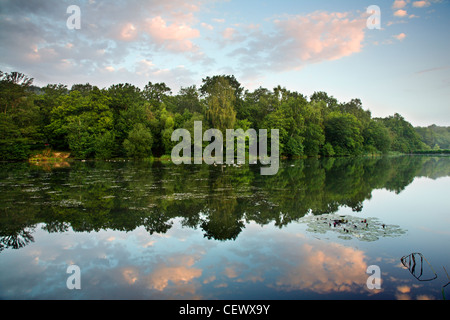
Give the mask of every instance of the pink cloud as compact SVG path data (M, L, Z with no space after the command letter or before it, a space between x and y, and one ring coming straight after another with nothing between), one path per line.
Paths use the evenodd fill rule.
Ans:
M362 18L356 18L352 19L348 13L338 13L316 12L305 16L293 16L286 20L275 22L279 30L280 35L278 53L284 52L285 57L294 62L296 68L300 68L307 63L314 63L329 60L336 60L353 54L361 51L365 35L364 31L366 27L366 20Z
M231 40L233 40L234 36L236 32L236 30L232 28L226 28L223 32L222 34L224 39Z
M215 29L214 28L212 25L205 23L201 23L201 25L202 27L211 31Z
M399 17L404 17L408 15L407 11L405 10L399 9L401 10L398 10L394 12L394 16Z
M154 41L168 49L172 51L183 52L189 51L193 51L195 47L191 40L197 38L201 35L200 34L199 30L193 28L185 24L181 24L173 23L169 25L166 22L161 16L158 16L147 20L146 29L147 33L152 37Z
M119 33L119 39L125 41L131 41L136 39L138 33L137 30L136 26L135 26L131 23L126 23L121 29Z
M394 9L401 9L405 7L406 7L407 3L405 0L395 0L392 7Z
M406 34L405 33L401 33L397 35L392 36L395 38L400 41L404 40L406 38Z
M306 290L319 293L342 292L352 292L365 287L366 282L368 277L366 273L367 268L366 257L363 251L341 245L336 243L332 243L327 246L314 246L306 242L296 250L293 254L300 261L297 263L293 263L292 266L283 270L283 274L277 281L277 285L280 290L290 291L295 290Z
M421 8L426 7L430 5L430 3L431 2L427 1L421 0L423 1L414 1L413 4L414 7Z

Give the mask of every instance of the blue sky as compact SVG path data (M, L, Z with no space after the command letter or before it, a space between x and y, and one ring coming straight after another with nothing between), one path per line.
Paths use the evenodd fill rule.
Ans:
M98 0L0 0L0 70L5 72L18 71L36 79L34 84L62 83L70 86L75 83L89 83L102 87L127 82L142 87L149 82L166 82L176 94L181 87L200 85L203 77L219 74L232 74L250 91L261 86L270 89L278 85L309 96L316 91L325 91L342 102L355 98L361 99L365 108L371 110L373 116L383 117L399 113L414 125L423 126L433 124L450 126L450 4L448 0L352 0L346 1L326 0L310 1L288 0L196 0L192 1L170 0L130 0L126 1ZM368 15L365 9L376 4L381 10L381 29L370 30L367 26ZM81 12L80 29L69 30L66 23L70 16L66 9L71 5L78 5Z

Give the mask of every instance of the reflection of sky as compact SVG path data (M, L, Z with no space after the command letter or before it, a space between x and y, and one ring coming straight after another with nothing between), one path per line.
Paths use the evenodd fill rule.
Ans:
M375 242L362 242L355 239L344 241L331 234L316 234L305 232L307 226L293 223L280 230L272 225L262 227L252 223L246 226L236 241L220 242L207 240L203 235L203 231L183 228L179 220L174 221L173 227L164 235L150 235L143 227L128 233L116 231L103 231L96 233L79 233L49 234L38 226L34 235L35 242L19 250L6 250L0 254L0 298L85 299L217 299L261 299L292 298L296 299L332 297L359 298L381 297L407 299L439 298L444 265L450 270L450 261L446 244L450 241L446 193L449 189L450 177L434 180L419 178L398 195L382 190L374 191L372 199L365 203L363 212L354 214L363 217L375 216L387 224L396 224L407 230L407 234L396 238L383 238ZM431 283L421 283L412 278L408 271L400 267L400 258L413 252L423 253L439 275L439 279ZM381 292L370 292L366 287L367 267L373 264L379 265L382 269L383 285ZM80 265L82 289L78 291L69 291L66 287L66 267L71 264ZM344 208L340 213L348 213Z
M13 270L0 276L1 288L10 288L0 293L3 298L107 298L151 298L160 299L177 298L200 299L234 295L237 288L250 295L253 286L264 286L266 292L291 291L304 290L317 293L364 291L367 265L364 252L341 244L324 242L308 238L294 231L285 233L269 227L261 228L255 225L249 225L238 242L219 243L203 240L202 234L197 231L187 232L177 226L163 236L152 236L140 229L128 234L116 232L102 232L95 234L75 234L70 232L60 236L38 231L35 235L36 242L18 251L7 251L2 254L1 270ZM65 288L67 276L66 269L69 264L78 264L81 269L82 291L72 292Z

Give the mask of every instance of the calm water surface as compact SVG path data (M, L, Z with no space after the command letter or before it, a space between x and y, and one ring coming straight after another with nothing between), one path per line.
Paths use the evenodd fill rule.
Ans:
M450 299L450 218L450 157L405 156L401 157L285 161L276 176L262 177L258 167L175 166L156 162L75 162L57 165L0 164L0 299L310 299ZM81 290L69 290L66 285L69 265L77 265L80 269ZM366 282L375 283L367 271L370 266L377 266L381 272L381 289L369 289Z

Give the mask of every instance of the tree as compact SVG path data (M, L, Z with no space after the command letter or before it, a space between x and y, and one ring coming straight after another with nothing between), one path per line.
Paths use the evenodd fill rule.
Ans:
M127 156L131 158L138 159L142 159L147 158L151 156L151 151L153 140L152 135L149 129L142 124L138 123L133 128L129 133L127 139L122 143L126 151Z
M320 91L318 92L314 92L310 99L311 102L317 102L315 103L322 101L327 105L325 106L331 110L331 111L335 110L338 106L338 100L332 96L329 96L326 92Z
M114 152L116 148L116 139L113 131L107 131L97 136L95 140L94 145L95 158L105 160L110 159L114 156Z
M87 97L94 88L94 86L88 83L85 84L75 84L72 86L70 91L73 92L73 91L77 91L83 96Z
M322 112L319 106L314 106L308 103L303 106L302 111L305 120L304 140L303 142L305 155L310 156L315 156L319 155L321 146L323 146L325 142L325 138L324 125L323 121Z
M366 150L372 153L379 151L383 153L387 153L390 149L392 143L389 131L381 122L371 119L366 129L363 131L364 143Z
M175 111L181 114L185 112L185 109L191 113L197 112L199 113L203 113L203 107L200 101L200 94L195 85L185 88L181 87L179 94L175 98Z
M242 95L244 91L244 89L236 78L232 75L216 75L212 77L207 76L204 80L202 78L203 84L200 88L200 92L203 97L207 96L211 94L214 90L215 84L219 81L227 80L229 86L233 88L236 101L240 100Z
M212 87L208 87L208 90L206 100L207 106L206 113L206 117L210 122L212 127L225 133L227 129L233 129L236 121L236 112L234 106L236 101L235 90L231 85L228 79L224 77L221 77L216 79Z
M156 106L157 106L165 100L168 96L172 94L172 92L170 88L163 82L164 83L157 83L153 84L152 82L149 82L145 87L142 93L145 99Z
M242 104L242 108L237 113L237 118L241 120L249 120L252 125L252 128L256 130L265 129L263 123L265 119L269 114L275 110L274 101L274 97L273 93L269 90L265 88L260 87L252 92L246 91L244 97Z
M5 115L9 112L13 111L29 96L29 92L27 90L32 84L34 79L30 78L23 74L18 72L4 73L0 71L0 100L1 110Z
M325 122L325 129L326 141L332 145L336 155L354 155L359 154L362 150L363 142L363 138L360 131L360 127L361 125L354 115L348 114L343 114L336 111L329 114Z
M404 119L401 115L397 113L387 118L381 119L381 122L389 129L392 140L392 150L405 153L408 153L413 151L426 149L426 145L421 141L420 137L411 124Z
M96 137L112 129L114 124L113 114L109 108L109 98L104 91L100 90L95 86L85 97L78 91L73 91L68 95L63 97L61 101L61 105L53 109L51 121L47 128L53 140L58 141L58 146L71 150L76 157L85 158L93 157L95 154Z

